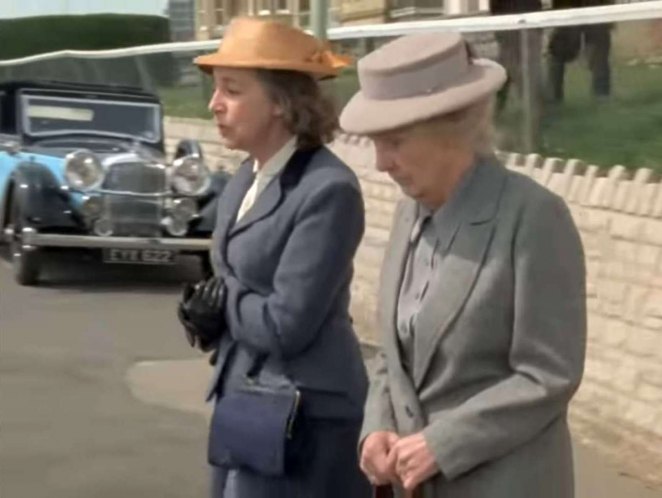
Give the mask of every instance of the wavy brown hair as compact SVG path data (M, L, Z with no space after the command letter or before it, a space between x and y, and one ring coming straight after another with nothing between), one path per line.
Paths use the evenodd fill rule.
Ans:
M313 77L297 71L257 69L257 78L264 87L272 100L283 108L283 120L289 131L297 137L297 146L304 149L318 147L333 140L335 133L338 129L338 117L333 100L323 93L319 84Z

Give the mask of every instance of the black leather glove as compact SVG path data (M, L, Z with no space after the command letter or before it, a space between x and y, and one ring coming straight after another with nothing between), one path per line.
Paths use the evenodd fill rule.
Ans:
M225 285L222 277L213 277L194 285L186 284L177 311L179 320L184 327L189 344L193 347L198 347L205 352L211 350L221 336L226 326L224 318L225 294Z

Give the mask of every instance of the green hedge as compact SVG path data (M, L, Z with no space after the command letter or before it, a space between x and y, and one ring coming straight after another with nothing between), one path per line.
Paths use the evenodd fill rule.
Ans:
M92 14L87 15L47 16L0 20L0 61L62 50L104 50L169 42L169 22L167 18L158 16L109 14ZM177 80L178 68L174 57L168 52L137 57L133 56L97 59L61 58L18 65L0 70L0 80L11 79L38 79L119 84L153 89L159 86L169 86Z
M18 58L43 53L68 49L77 50L100 50L168 42L169 38L169 22L167 18L159 16L108 14L93 14L88 15L46 16L0 20L0 60Z

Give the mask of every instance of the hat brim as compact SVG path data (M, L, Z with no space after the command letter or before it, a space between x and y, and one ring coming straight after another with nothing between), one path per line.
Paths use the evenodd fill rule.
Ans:
M345 132L362 135L370 135L397 129L462 109L498 91L503 85L507 78L505 70L498 64L486 59L474 59L470 71L454 85L439 92L411 97L389 100L377 100L368 98L361 90L355 94L343 110L340 117L340 126Z
M308 74L318 79L323 79L335 77L339 74L340 68L331 68L327 65L310 62L311 63L273 60L236 60L227 58L215 53L196 57L193 62L204 72L211 74L215 67L222 67L246 69L292 70Z

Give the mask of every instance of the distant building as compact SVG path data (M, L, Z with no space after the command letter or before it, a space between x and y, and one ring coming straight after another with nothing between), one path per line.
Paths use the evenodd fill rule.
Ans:
M289 24L306 29L310 27L310 20L311 0L195 0L196 6L196 33L198 39L212 39L220 36L222 26L227 25L233 17L242 16L268 17ZM329 26L339 25L337 6L341 0L329 0Z
M450 16L474 14L488 11L489 0L327 0L329 8L329 26L346 25L369 24L420 19L432 19ZM312 0L195 0L196 10L196 38L201 39L220 38L222 26L226 25L233 17L243 15L270 17L303 28L310 28L310 12Z
M170 21L170 32L172 41L190 41L196 39L195 8L195 0L168 0L167 15Z

